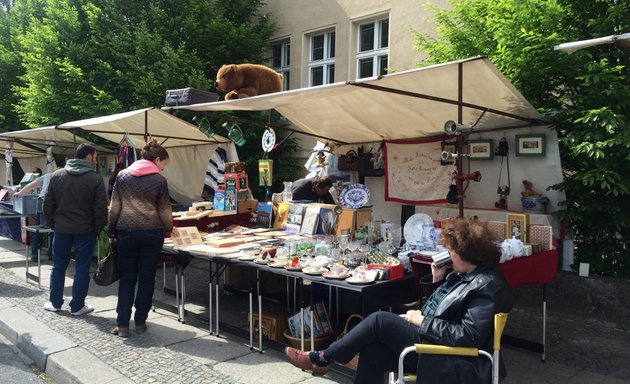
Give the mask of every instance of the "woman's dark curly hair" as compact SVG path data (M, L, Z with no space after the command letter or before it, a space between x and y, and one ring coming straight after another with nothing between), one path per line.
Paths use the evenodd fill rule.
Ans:
M441 241L444 245L449 247L454 251L465 261L475 265L489 265L498 263L500 258L501 252L496 242L497 240L493 233L489 231L486 225L470 218L457 218L450 221L448 226L442 229Z

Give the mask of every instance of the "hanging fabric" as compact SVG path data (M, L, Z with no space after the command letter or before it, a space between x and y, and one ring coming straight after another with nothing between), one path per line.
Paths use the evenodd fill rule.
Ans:
M203 188L202 197L209 200L214 197L214 192L218 189L218 185L224 183L225 167L227 156L226 152L223 148L217 147L208 162Z
M117 149L117 158L116 165L109 179L108 186L108 194L111 198L111 196L116 179L119 172L126 168L130 165L137 160L137 156L133 142L129 138L128 134L126 132L123 138L120 142Z
M8 141L5 147L5 156L6 178L6 185L9 186L13 185L13 177L12 173L13 159L12 149L13 147L13 143L12 141Z

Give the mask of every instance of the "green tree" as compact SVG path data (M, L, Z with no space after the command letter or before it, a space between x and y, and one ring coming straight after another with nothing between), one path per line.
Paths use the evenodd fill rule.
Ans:
M616 0L453 0L450 9L432 8L437 20L439 39L416 33L418 49L428 55L426 63L437 63L479 55L486 55L533 104L552 121L560 139L564 181L553 188L565 191L567 197L560 215L567 223L576 243L576 262L590 262L592 271L603 274L630 277L630 132L630 79L628 75L630 52L611 45L592 47L570 55L552 50L553 46L560 43L630 32L630 3Z

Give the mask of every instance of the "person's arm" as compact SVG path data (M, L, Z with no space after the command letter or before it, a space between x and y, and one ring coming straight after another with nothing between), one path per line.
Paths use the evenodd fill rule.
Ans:
M173 227L172 207L171 204L170 196L168 192L168 185L166 179L163 185L158 196L158 212L161 221L164 227L165 231L170 231Z
M112 194L109 209L108 224L107 231L110 238L115 237L117 224L120 215L122 204L117 186L118 184L116 181L113 186Z
M103 179L97 174L98 178L95 190L94 201L94 206L95 228L97 235L106 227L108 219L107 194L105 188Z
M19 191L14 193L13 196L22 196L27 194L31 191L42 187L41 183L39 182L39 178L37 178L25 186Z
M56 178L51 176L51 178L48 186L48 190L45 196L43 204L43 211L46 222L50 228L55 229L54 215L56 210L55 186L56 182Z

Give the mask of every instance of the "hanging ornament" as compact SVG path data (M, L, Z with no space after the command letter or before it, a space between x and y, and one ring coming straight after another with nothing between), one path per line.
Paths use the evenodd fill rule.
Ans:
M276 135L274 130L270 127L266 127L266 128L262 136L262 149L267 153L271 152L271 151L274 147L276 140Z

